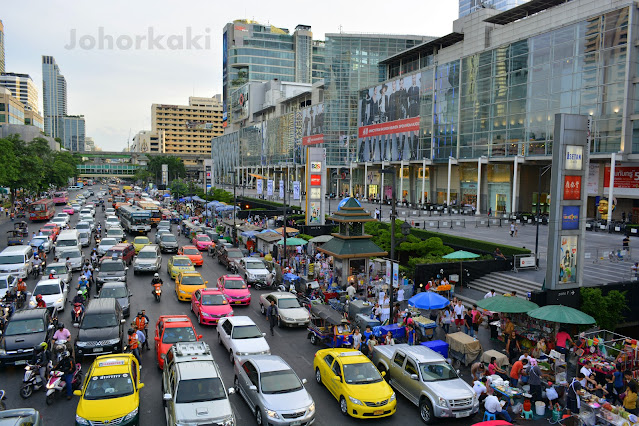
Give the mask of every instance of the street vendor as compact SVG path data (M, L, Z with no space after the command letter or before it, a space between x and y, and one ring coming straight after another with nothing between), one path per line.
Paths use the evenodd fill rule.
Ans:
M560 330L555 337L556 349L559 353L566 355L568 352L568 345L567 347L568 342L574 345L574 341L573 341L568 333L564 330Z

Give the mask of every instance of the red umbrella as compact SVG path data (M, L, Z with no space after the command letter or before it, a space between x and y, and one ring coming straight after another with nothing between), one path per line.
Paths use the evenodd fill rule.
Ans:
M493 420L491 421L487 421L473 424L472 426L513 426L512 423L502 420Z

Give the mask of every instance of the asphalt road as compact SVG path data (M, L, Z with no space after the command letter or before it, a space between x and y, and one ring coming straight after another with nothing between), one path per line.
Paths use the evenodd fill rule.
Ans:
M187 314L196 323L195 317L190 311L190 304L177 301L172 282L165 271L168 255L164 255L164 263L160 274L165 283L163 296L160 303L155 302L150 292L152 275L134 275L131 267L128 272L128 285L133 295L130 322L140 309L145 309L151 320L149 331L151 351L142 351L142 380L146 385L141 391L141 425L158 425L166 423L162 402L160 371L157 367L153 349L152 336L158 316L164 314ZM342 416L339 410L338 403L326 389L315 382L312 366L314 354L319 347L313 346L306 337L306 329L275 329L275 336L266 335L273 354L278 355L287 361L300 377L308 380L306 387L316 403L316 425L334 425L362 424L363 421ZM51 407L46 405L44 391L35 392L28 400L23 400L18 393L22 382L23 368L9 367L0 371L0 387L7 391L7 408L33 407L42 413L46 424L73 425L78 396L70 401L59 397ZM221 370L223 382L227 388L233 385L233 369L227 354L216 342L216 328L196 324L196 328L210 346ZM418 408L398 394L397 413L390 418L367 420L367 424L383 425L420 424ZM249 315L263 331L268 332L267 320L259 313L259 295L261 291L252 289L252 302L249 307L235 307L235 315ZM238 394L229 396L234 409L238 425L256 425L252 414L245 402ZM205 256L204 266L196 268L210 284L214 286L219 276L228 272L213 258ZM477 415L473 418L445 420L439 424L454 426L468 426L482 419ZM77 331L71 325L69 304L59 316L75 337ZM12 228L12 223L3 218L0 224L0 236L6 235L6 231ZM40 223L29 223L29 233L39 230ZM30 277L27 282L30 292L35 285L36 280ZM104 214L98 209L95 219L104 222ZM87 358L83 363L83 371L86 372L92 360ZM0 240L0 250L6 246L6 239ZM187 243L186 238L179 236L180 245ZM71 223L72 227L77 221L77 215L73 215ZM73 279L77 282L78 272ZM93 186L97 193L99 186ZM154 229L148 236L153 237ZM72 291L68 297L74 297ZM75 192L70 195L75 199ZM538 422L527 422L532 425Z

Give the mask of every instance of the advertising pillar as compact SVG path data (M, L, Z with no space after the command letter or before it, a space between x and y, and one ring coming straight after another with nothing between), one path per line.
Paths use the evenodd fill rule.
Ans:
M306 225L325 225L325 215L324 211L325 207L326 179L326 152L325 148L309 147L307 149L305 174L306 172L306 186L307 190L306 203Z
M162 164L161 167L161 184L165 186L168 185L168 164Z
M572 289L581 286L583 282L583 270L587 197L586 188L589 166L589 117L584 115L556 114L554 135L551 183L551 193L552 201L550 205L546 281L546 288L550 290Z

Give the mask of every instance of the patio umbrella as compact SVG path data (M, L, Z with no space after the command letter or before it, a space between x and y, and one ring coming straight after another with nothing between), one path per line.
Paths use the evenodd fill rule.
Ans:
M538 305L525 299L517 297L496 296L484 299L476 301L476 305L480 308L493 312L506 313L525 313L538 308Z
M449 305L450 301L446 298L436 293L428 291L419 293L408 300L408 305L419 309L423 309L427 310L432 309L441 309Z
M458 250L454 252L444 256L441 258L448 259L460 260L460 266L459 285L462 286L463 269L462 267L464 259L470 259L480 257L480 255L466 251L462 250Z
M287 238L286 243L287 246L298 246L307 244L307 241L303 239L299 238ZM283 245L284 243L284 239L282 239L277 242L278 245Z
M528 315L533 318L564 324L587 325L597 323L593 317L578 310L564 305L548 305L543 307L535 309L529 312Z

